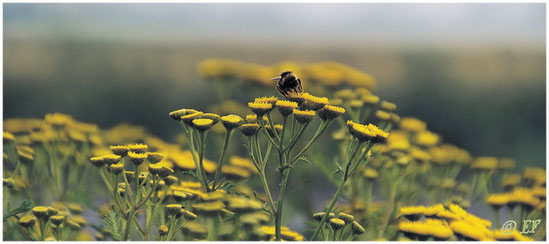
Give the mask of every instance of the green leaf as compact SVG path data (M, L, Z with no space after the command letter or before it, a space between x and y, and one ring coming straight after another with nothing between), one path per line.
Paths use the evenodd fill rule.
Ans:
M122 216L117 212L115 212L111 210L105 217L103 220L104 225L105 224L106 228L111 234L112 238L117 241L119 241L122 239L123 229Z
M24 200L17 208L9 210L5 213L3 217L3 222L6 222L9 218L21 213L24 213L30 210L32 205L31 201L27 200ZM7 208L9 209L9 207Z

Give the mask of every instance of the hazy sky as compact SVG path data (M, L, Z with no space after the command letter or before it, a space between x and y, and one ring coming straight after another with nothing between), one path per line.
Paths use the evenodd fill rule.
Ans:
M364 42L403 45L415 44L426 45L446 43L457 44L480 43L491 44L496 43L526 45L545 45L545 4L539 4L286 4L23 4L9 4L4 4L4 35L8 37L39 37L55 38L66 37L96 40L171 42L189 41L214 42L221 40L227 40L245 42L274 42L289 43L293 42L334 44L341 43L360 43Z

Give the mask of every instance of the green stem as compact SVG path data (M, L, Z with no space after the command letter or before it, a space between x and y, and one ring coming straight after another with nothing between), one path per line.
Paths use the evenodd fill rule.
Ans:
M221 155L219 160L217 169L215 175L212 188L212 191L215 191L217 187L217 183L221 174L221 169L222 169L225 156L231 137L234 131L234 130L231 129L226 132L226 134L224 144L223 149L222 147Z
M297 160L307 152L308 150L318 138L325 130L328 126L333 120L328 120L330 121L323 121L317 130L315 134L304 148L290 161L290 165Z
M282 169L281 187L279 192L279 196L277 202L277 208L275 218L275 233L276 239L277 241L281 241L281 229L282 211L284 199L284 194L286 189L289 173L291 168L285 168L287 169Z
M203 164L203 160L206 147L206 138L207 132L201 131L200 132L199 131L200 135L201 150L199 150L199 160L200 172L202 175L203 181L205 185L207 192L208 192L212 191L210 190Z

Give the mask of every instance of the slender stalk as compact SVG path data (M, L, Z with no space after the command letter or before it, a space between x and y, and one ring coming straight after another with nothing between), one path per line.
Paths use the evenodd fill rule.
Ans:
M217 183L221 174L221 169L222 169L225 156L227 148L229 144L231 137L234 132L234 130L233 129L226 131L226 134L223 148L222 149L220 157L218 164L218 167L216 171L213 183L212 190L213 191L215 191L217 187Z
M307 152L308 150L318 138L325 130L328 126L333 120L328 120L330 121L323 121L320 125L315 134L312 138L302 150L290 161L290 165L291 164L297 160Z
M275 233L276 239L277 241L281 241L281 225L284 197L288 179L289 173L291 168L287 168L282 170L281 187L279 192L279 196L277 202L277 208L275 218Z
M200 137L200 141L201 145L200 144L201 149L199 151L199 161L200 171L199 171L202 175L203 181L205 185L207 192L208 192L212 191L210 190L203 164L203 160L206 147L206 138L207 132L202 131L200 132L199 133Z

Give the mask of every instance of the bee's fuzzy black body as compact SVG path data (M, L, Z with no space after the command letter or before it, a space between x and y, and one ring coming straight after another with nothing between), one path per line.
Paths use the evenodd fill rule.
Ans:
M279 93L287 98L292 93L299 93L303 92L302 84L301 81L293 72L289 71L284 71L286 72L281 73L280 77L275 78L276 81L277 79L276 88Z

